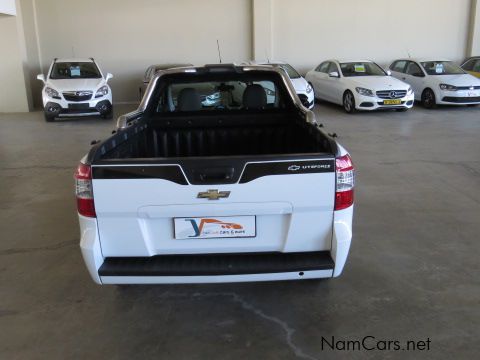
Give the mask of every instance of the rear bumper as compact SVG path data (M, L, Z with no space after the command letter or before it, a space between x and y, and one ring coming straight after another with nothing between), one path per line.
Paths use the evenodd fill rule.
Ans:
M337 277L341 274L347 259L352 236L351 225L352 225L353 205L351 207L334 213L334 227L331 251L316 251L289 253L251 253L176 255L159 255L151 257L103 257L98 232L96 219L79 216L81 235L80 245L85 263L92 278L97 284L149 284L242 282L259 281L292 280Z
M246 282L276 281L293 280L304 280L311 279L328 278L332 277L332 270L313 270L309 271L305 271L301 276L298 272L269 273L261 274L219 275L213 276L209 275L205 276L102 276L101 278L102 284L181 284L204 283L223 283Z
M302 278L307 274L310 278L319 275L331 277L333 273L334 263L328 251L321 252L285 253L253 253L174 255L159 255L151 257L110 257L105 259L98 272L103 282L116 282L126 277L130 281L135 280L141 283L150 281L142 278L155 278L160 281L163 277L165 282L173 280L181 281L188 278L195 282L209 282L213 278L215 282L233 280L239 281L251 279L278 278L285 279L289 278L296 279Z

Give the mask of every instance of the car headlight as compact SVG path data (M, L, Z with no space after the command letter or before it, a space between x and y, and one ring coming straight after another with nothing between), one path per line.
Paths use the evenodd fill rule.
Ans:
M45 93L50 97L56 99L60 99L60 96L58 92L52 88L50 87L46 87L45 89Z
M357 87L355 88L358 94L365 96L373 97L375 96L372 90L360 87Z
M105 86L100 87L97 91L95 95L96 98L104 96L108 94L109 90L107 85L103 85Z
M439 86L441 90L452 91L457 91L457 87L452 85L446 84L440 84Z
M410 86L407 91L407 95L411 95L413 92L413 90Z
M307 84L306 88L306 92L307 94L311 93L313 89L311 85L309 84Z

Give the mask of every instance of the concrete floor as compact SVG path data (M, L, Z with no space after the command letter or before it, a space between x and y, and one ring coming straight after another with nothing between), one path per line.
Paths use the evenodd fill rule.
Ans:
M358 170L353 244L344 274L338 279L321 281L181 286L134 286L123 289L112 286L97 286L90 279L84 267L78 246L79 236L73 193L73 170L93 139L108 137L114 120L84 119L45 123L41 112L26 114L0 114L0 359L122 359L145 358L168 359L269 359L391 358L472 359L479 354L480 304L479 255L480 207L480 108L444 108L433 111L417 108L406 113L385 112L348 115L336 106L321 104L314 109L329 132L337 132L339 141L351 152ZM431 340L430 351L416 352L396 351L333 351L322 347L321 336L329 339L333 334L338 341L359 340L368 335L380 340ZM117 115L130 109L124 106L116 109Z

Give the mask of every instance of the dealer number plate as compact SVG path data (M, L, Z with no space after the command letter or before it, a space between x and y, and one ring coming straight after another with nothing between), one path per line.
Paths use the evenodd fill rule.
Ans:
M216 238L227 238L250 237L256 237L256 216L232 216L230 217L202 217L180 218L174 218L174 227L175 239L193 239Z

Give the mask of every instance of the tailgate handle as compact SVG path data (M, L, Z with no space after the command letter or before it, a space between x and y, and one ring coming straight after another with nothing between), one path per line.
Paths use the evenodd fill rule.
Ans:
M199 173L199 179L206 182L210 181L214 181L231 180L233 176L234 172L234 168L232 167L226 167L224 168L216 168L202 169Z

